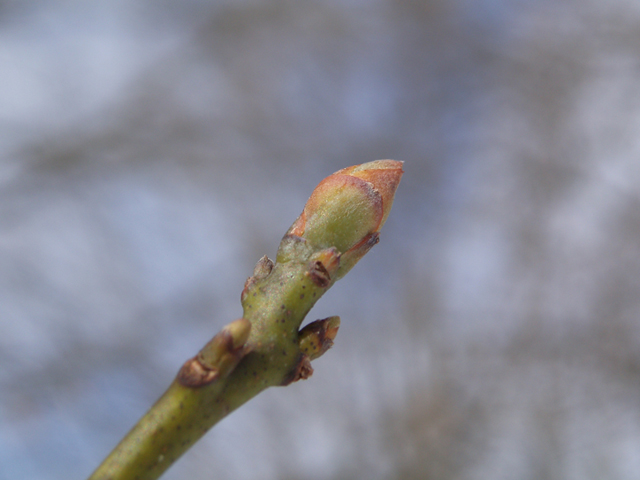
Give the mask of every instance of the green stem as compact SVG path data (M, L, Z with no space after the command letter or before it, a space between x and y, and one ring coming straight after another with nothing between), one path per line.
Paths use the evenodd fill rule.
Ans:
M275 265L264 256L257 264L242 293L243 318L228 325L207 344L194 358L187 361L169 388L124 438L91 476L89 480L155 480L219 420L270 386L285 385L312 375L310 360L319 357L330 347L338 329L339 319L334 316L311 324L300 331L300 325L309 311L320 297L377 242L379 229L385 219L402 172L401 162L379 161L357 167L355 173L367 179L349 178L345 187L346 168L325 179L314 193L302 214L281 242ZM385 182L378 193L375 176L380 170ZM331 245L340 244L344 254Z

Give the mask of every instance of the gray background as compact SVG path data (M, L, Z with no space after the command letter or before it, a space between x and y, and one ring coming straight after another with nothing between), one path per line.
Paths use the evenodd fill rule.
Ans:
M406 172L380 244L318 303L309 320L337 314L344 320L334 348L315 363L316 374L309 381L267 391L218 425L167 473L165 479L478 479L639 479L640 471L640 4L637 0L223 1L0 1L0 479L84 479L167 386L179 367L221 327L241 314L239 294L258 257L272 255L317 182L339 168L380 158L404 159Z

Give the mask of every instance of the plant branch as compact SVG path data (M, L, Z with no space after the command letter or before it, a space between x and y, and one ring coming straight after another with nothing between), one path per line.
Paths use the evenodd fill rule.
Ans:
M380 229L388 216L402 173L402 161L379 160L341 170L326 178L316 187L299 217L281 240L275 263L265 257L259 260L241 295L244 317L227 325L194 357L186 362L169 388L115 448L88 480L155 480L219 420L268 387L288 384L312 375L311 361L330 349L339 327L339 317L331 317L311 323L300 330L302 321L318 299L378 242Z

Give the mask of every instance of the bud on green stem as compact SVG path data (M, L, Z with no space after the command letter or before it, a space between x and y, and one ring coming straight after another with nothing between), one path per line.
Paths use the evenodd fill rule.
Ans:
M302 213L287 233L304 239L316 249L335 247L342 254L337 278L342 277L378 240L378 234L388 216L392 206L395 193L403 173L402 166L403 162L391 160L378 160L340 170L321 181L307 202Z
M338 316L313 322L299 330L306 315L321 296L377 243L380 230L389 215L395 193L403 173L401 161L379 160L342 169L321 181L312 194L302 212L282 240L274 263L265 256L258 262L241 295L244 317L227 325L192 358L182 366L175 381L96 470L89 480L155 480L215 423L266 388L308 378L312 373L311 361L326 352L332 345L340 324Z
M227 325L206 344L195 357L185 362L177 377L179 383L185 386L194 387L201 387L221 378L225 378L236 366L241 359L249 352L245 345L251 329L251 324L248 320L241 318Z
M308 356L310 360L314 360L321 356L332 346L340 325L340 317L336 316L332 316L324 319L315 321L302 328L299 333L299 343L301 352Z

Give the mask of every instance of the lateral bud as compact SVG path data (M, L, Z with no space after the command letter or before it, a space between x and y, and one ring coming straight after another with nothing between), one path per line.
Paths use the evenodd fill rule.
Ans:
M300 353L297 363L290 373L286 376L281 385L285 386L297 381L307 379L312 376L313 372L311 361L316 359L323 355L332 346L340 324L340 319L337 315L312 322L303 328L298 333L298 337Z
M265 255L259 259L254 268L253 274L245 282L243 290L241 294L241 301L245 301L244 300L252 286L259 280L266 278L271 272L275 264Z
M248 320L242 318L229 323L205 345L196 356L185 362L178 374L177 381L185 387L199 387L209 384L214 381L228 376L250 349L246 345L252 325Z
M299 346L302 353L308 356L310 360L314 360L324 354L327 350L331 348L338 331L340 324L340 317L336 316L332 316L324 319L314 321L307 325L299 331Z

